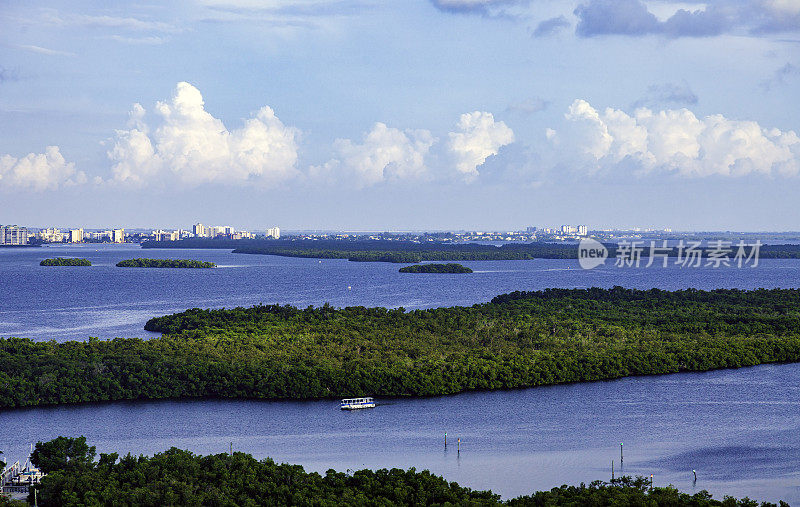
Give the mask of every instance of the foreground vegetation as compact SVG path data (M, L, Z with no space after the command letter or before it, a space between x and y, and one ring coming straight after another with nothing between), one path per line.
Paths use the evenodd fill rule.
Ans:
M455 274L472 273L473 270L460 264L454 263L449 263L445 264L424 264L405 266L399 269L399 273L426 273L449 274Z
M40 266L90 266L92 265L90 261L86 259L78 258L65 258L60 257L56 258L45 259L40 262Z
M192 260L176 259L155 259L138 258L120 261L115 265L118 267L158 268L212 268L216 267L216 263Z
M151 457L127 455L121 458L115 453L102 455L95 461L96 448L88 446L84 437L74 438L59 437L51 441L37 443L32 456L32 462L47 474L37 489L36 499L41 506L105 505L136 506L187 505L297 505L331 506L346 505L403 505L548 506L552 505L693 506L757 507L759 503L746 499L738 500L728 497L722 502L714 500L705 490L690 496L671 487L651 487L647 479L624 477L611 483L598 481L577 487L565 486L505 501L490 491L474 491L425 471L393 469L361 470L348 474L329 470L323 475L305 472L300 465L277 464L270 459L258 460L242 452L204 456L174 448ZM762 503L763 507L775 504Z
M513 388L617 378L627 376L742 367L771 362L800 361L800 290L637 291L617 287L613 289L550 289L539 292L518 292L496 297L489 303L465 307L413 310L354 307L337 309L330 306L302 308L272 305L228 310L192 310L150 320L145 329L166 334L152 340L122 339L56 343L14 338L0 340L0 407L115 400L202 397L255 398L318 398L402 395L440 395L478 389Z

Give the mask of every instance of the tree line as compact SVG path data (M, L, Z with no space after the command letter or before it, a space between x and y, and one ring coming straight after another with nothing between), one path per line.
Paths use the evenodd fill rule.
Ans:
M419 396L451 394L467 390L513 388L618 378L633 375L660 374L751 366L762 363L800 361L800 290L641 291L617 287L612 289L556 289L500 295L491 302L472 306L415 310L355 307L342 308L269 305L219 310L195 309L149 320L145 329L164 333L159 338L45 342L16 338L0 339L0 407L9 407L116 400L212 397L274 399L340 398L359 396Z
M454 263L449 263L445 264L420 264L401 267L399 270L400 273L426 273L449 274L455 274L472 273L473 270L460 264Z
M690 496L672 487L651 487L650 481L642 477L632 478L626 476L610 482L596 481L588 485L563 486L504 501L491 491L476 491L426 471L394 469L365 470L343 473L330 469L324 474L306 472L302 466L276 463L270 459L257 460L249 454L238 452L203 456L174 447L151 457L103 453L96 459L96 448L87 444L85 437L71 438L60 437L47 442L37 442L31 461L47 474L30 494L30 504L35 498L42 507L53 506L115 505L120 506L202 505L232 506L236 505L269 506L296 505L300 506L405 505L541 506L614 505L633 506L758 507L758 501L725 497L723 501L716 500L705 490ZM0 506L17 504L0 498ZM764 501L762 507L778 506Z
M219 238L191 238L177 241L147 241L142 244L142 248L165 248L232 249L234 253L270 255L293 257L327 259L346 259L357 262L382 262L405 263L453 261L558 259L578 259L578 246L574 243L551 243L547 242L509 243L498 246L474 243L456 243L437 241L420 242L405 240L353 240L331 239L309 240L282 239L278 240L250 239L234 240ZM759 249L759 257L763 259L775 258L800 259L800 245L794 244L762 245ZM707 242L697 249L699 258L706 259L714 248ZM616 257L622 253L616 243L605 243L610 258ZM671 247L659 253L675 258L686 253L675 247ZM650 242L643 241L639 244L641 257L648 258ZM738 252L738 247L734 243L724 257L732 261ZM753 249L749 246L745 246L741 252L748 257ZM656 241L656 246L660 247L661 243Z
M178 259L158 259L136 258L121 261L116 264L117 267L155 268L213 268L217 265L212 262L206 262L194 260Z
M40 266L90 266L92 265L90 261L86 259L80 258L65 258L59 257L57 258L53 258L45 259L40 262Z

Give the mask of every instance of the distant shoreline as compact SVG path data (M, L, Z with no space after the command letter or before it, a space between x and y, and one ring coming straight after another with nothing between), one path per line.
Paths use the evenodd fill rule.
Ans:
M498 246L479 243L461 243L396 241L380 240L369 241L361 240L238 240L199 238L191 238L177 241L147 241L141 244L143 249L155 248L172 249L231 249L233 253L321 259L345 259L355 262L380 262L403 263L476 261L555 259L578 259L578 243L549 243L543 242L521 243L508 243ZM759 258L764 259L773 258L800 259L800 244L784 244L780 245L760 245ZM713 249L709 244L697 249L699 258L707 258ZM609 258L616 256L618 247L615 243L605 243ZM673 246L662 253L671 258L678 258L681 252ZM649 258L649 245L641 245L640 257ZM737 251L737 247L724 256L732 260ZM752 247L746 246L743 253L749 254Z

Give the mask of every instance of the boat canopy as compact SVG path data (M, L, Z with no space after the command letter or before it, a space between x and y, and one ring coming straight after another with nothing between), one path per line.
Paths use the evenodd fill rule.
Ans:
M373 403L373 398L371 397L363 397L361 398L357 398L343 399L342 398L341 403L346 404Z

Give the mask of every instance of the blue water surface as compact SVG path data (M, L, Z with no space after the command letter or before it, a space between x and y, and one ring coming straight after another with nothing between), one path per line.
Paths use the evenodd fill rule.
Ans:
M175 446L201 453L227 452L229 448L300 465L314 471L391 467L427 469L472 488L491 489L508 497L557 486L610 478L612 461L620 474L620 442L624 443L624 474L654 475L655 485L673 484L688 493L707 489L720 498L724 494L800 504L800 364L790 364L710 372L634 378L509 391L479 392L421 399L379 399L375 409L343 413L333 401L288 402L211 400L107 403L0 411L0 448L7 458L25 458L29 444L61 435L85 435L100 452L154 453ZM0 249L0 336L20 336L40 340L154 336L141 329L148 318L194 307L230 307L266 303L349 306L354 305L418 308L481 303L503 292L551 287L720 288L800 287L800 261L763 259L756 269L684 269L678 268L620 269L609 265L588 272L580 269L576 261L558 260L463 262L476 272L470 275L413 275L397 273L398 265L234 254L220 250L140 250L134 245L84 245L23 249ZM113 267L119 260L141 256L213 261L221 267L211 270L167 269L125 269ZM72 255L91 259L93 267L39 267L41 258Z

